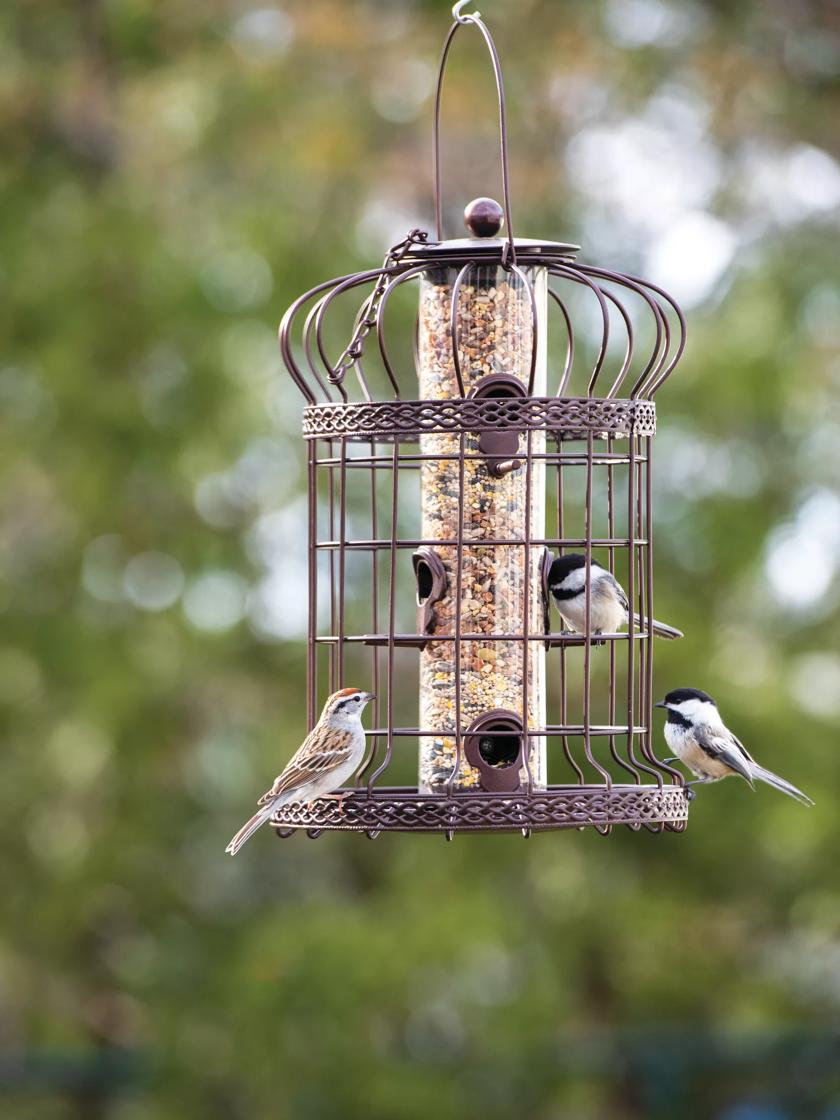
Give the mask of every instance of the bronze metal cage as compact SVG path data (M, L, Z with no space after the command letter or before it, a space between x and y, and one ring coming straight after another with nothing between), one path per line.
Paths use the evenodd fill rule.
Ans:
M437 237L413 229L378 268L325 282L299 298L284 315L279 335L284 362L306 401L302 428L308 449L308 722L313 727L325 696L349 683L376 692L366 761L343 801L289 802L272 819L278 833L356 830L373 837L384 831L522 831L592 826L606 834L617 824L656 831L685 829L689 801L681 774L657 758L652 733L653 625L652 452L656 423L654 398L684 350L685 320L673 299L651 282L578 262L576 246L514 238L511 226L504 93L496 48L479 15L461 15L457 4L440 64L435 102L434 158ZM453 36L465 24L479 29L491 55L499 97L503 206L479 199L467 209L473 239L443 240L439 149L440 89ZM591 625L591 580L586 580L584 627L571 633L552 604L547 581L552 557L575 552L615 573L631 604L625 631L595 634ZM405 339L414 318L413 353L392 351L385 319L401 320ZM406 704L406 681L420 681L420 714ZM420 284L419 314L403 294ZM414 365L410 390L398 370ZM559 331L548 331L549 307Z

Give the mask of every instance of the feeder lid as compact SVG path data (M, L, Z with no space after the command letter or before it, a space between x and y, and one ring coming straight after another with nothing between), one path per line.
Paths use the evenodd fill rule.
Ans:
M474 236L415 245L409 254L414 257L450 255L457 256L494 256L502 254L511 239L498 236L504 224L504 208L495 200L488 197L480 197L471 201L466 207L464 213L464 223ZM543 254L550 256L574 256L580 247L571 244L525 238L513 238L513 248L527 256Z
M499 257L508 242L507 238L460 238L414 245L404 259L421 259L425 257L437 257L449 255L455 257ZM542 254L553 257L560 256L573 258L580 248L578 245L528 238L515 238L513 244L516 252L528 257Z

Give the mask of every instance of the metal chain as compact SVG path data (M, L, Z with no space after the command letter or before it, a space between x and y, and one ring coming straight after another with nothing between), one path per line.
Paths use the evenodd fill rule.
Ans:
M331 384L341 384L349 368L362 356L366 338L375 325L380 302L391 277L386 270L399 263L414 245L428 243L428 232L418 228L411 229L402 241L391 247L384 260L381 273L374 289L360 311L360 316L349 344L327 377Z

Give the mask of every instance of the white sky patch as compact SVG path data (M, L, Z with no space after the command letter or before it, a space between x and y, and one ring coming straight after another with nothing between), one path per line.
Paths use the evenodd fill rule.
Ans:
M356 240L360 251L365 254L373 253L382 256L383 246L390 246L402 240L410 229L418 225L417 214L411 214L399 204L391 200L380 196L371 198L366 205L361 216L356 225Z
M372 77L370 97L374 108L382 118L398 124L404 124L416 119L432 90L434 74L430 66L420 58L386 60L384 67Z
M298 464L294 453L287 442L260 437L251 441L230 472L231 483L236 500L241 504L257 505L264 508L273 506L288 493L297 491Z
M184 573L178 561L170 555L160 552L150 551L136 555L127 563L123 576L123 586L127 599L141 610L155 612L164 610L172 606L180 596L184 585Z
M190 623L200 630L217 633L229 630L243 619L247 610L248 582L235 572L226 570L215 570L201 575L191 581L183 597L183 609Z
M721 160L716 148L693 127L686 129L684 119L667 120L667 95L663 94L651 104L649 115L627 119L617 124L581 129L567 145L565 163L569 176L581 194L600 203L627 224L653 235L690 211L704 207L712 198L721 180ZM686 98L673 98L676 118L685 118L689 112Z
M769 537L765 559L765 572L770 591L778 604L788 610L807 611L819 604L829 590L840 565L840 497L832 491L821 489L810 495L801 505L792 521L779 527Z
M608 0L604 13L605 28L612 41L622 47L635 48L647 46L673 47L685 42L694 32L700 22L698 10L683 3L678 7L663 0Z
M748 445L735 441L716 440L673 423L657 437L657 463L654 476L656 489L666 497L675 496L682 503L699 500L715 494L724 492L731 496L742 498L752 497L761 489L764 476L763 466L755 453Z
M799 145L788 156L786 172L786 185L791 196L805 209L810 212L830 210L840 205L840 165L827 153L820 149L807 145Z
M238 524L242 517L242 507L229 472L214 472L201 479L195 488L194 503L199 515L209 524L216 528L231 528Z
M274 7L260 7L246 12L235 21L230 33L230 38L237 52L246 59L251 61L274 60L287 52L294 38L294 25L292 19L283 11Z
M257 635L270 640L303 638L307 633L308 609L306 590L307 570L305 564L290 562L269 573L254 589L249 600L249 616L252 627Z
M831 651L819 651L802 655L794 661L788 672L788 679L791 696L802 710L813 716L825 718L832 718L840 715L840 655Z
M253 562L265 571L249 596L248 613L252 628L259 636L269 639L299 638L306 634L308 621L308 571L304 528L307 516L305 500L299 500L280 510L265 514L257 519L247 537L246 548Z
M696 306L709 296L734 258L738 243L734 233L724 222L703 211L690 211L669 226L653 244L648 252L646 263L647 274L673 295L684 308Z
M781 149L758 143L744 145L733 175L733 182L753 214L760 215L765 224L792 225L840 207L840 165L825 151L810 145L798 145L788 149Z

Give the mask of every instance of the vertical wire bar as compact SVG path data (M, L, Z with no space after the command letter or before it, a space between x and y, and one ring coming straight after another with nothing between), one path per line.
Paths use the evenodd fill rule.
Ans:
M458 499L458 519L456 539L454 637L455 654L454 658L455 682L455 736L456 750L454 767L446 785L447 797L452 795L456 779L460 771L463 747L461 720L462 697L461 691L462 651L461 645L462 619L462 586L465 485L465 435L463 431L459 434L459 476ZM452 830L446 833L448 839L452 839Z
M646 729L641 735L640 745L641 751L646 760L656 766L656 760L652 752L650 743L651 715L648 688L648 675L653 656L652 607L650 596L645 596L646 572L645 550L648 546L644 542L643 498L645 493L643 470L643 458L638 459L637 490L637 532L641 539L637 545L637 563L639 584L638 593L638 612L640 621L639 626L645 630L646 638L641 644L643 648L643 655L640 659L638 710ZM665 825L661 822L645 822L644 826L648 832L658 833L663 831ZM654 769L657 785L661 789L663 785L662 774ZM643 446L641 438L638 445Z
M565 535L564 502L564 482L562 458L563 454L561 442L558 435L557 487L558 519L557 537L562 541ZM561 726L566 726L568 719L568 702L566 649L565 645L561 645L559 652L560 676L560 720ZM564 734L561 739L564 755L571 769L577 774L578 784L585 785L585 777L582 770L573 757L568 736ZM559 556L563 554L562 544L558 551ZM558 625L562 627L565 623L559 622Z
M628 583L627 594L630 607L628 614L627 725L627 748L629 761L640 770L653 776L661 785L661 775L636 756L634 744L636 669L635 642L636 624L633 608L636 596L636 568L635 559L637 548L636 519L637 438L634 425L630 425L629 442L628 504L627 508L629 548Z
M641 456L638 461L637 510L637 531L641 539L637 547L638 563L637 563L639 586L638 591L638 611L640 622L640 629L644 630L646 637L642 644L643 652L640 668L638 710L646 728L641 738L641 747L644 757L656 766L656 760L651 747L651 722L649 682L651 675L653 651L653 608L647 577L647 566L646 557L650 546L644 533L649 526L645 517L644 502L646 494L644 469L646 464ZM662 787L661 773L658 777L658 785Z
M388 633L386 671L387 694L386 711L387 724L386 729L386 749L383 761L370 777L367 786L369 792L379 777L389 766L392 760L394 743L393 726L393 690L395 647L394 643L395 631L395 606L397 563L399 476L399 442L395 437L393 447L391 466L392 480L390 536L389 549L390 562L388 608Z
M645 502L646 506L645 537L648 542L646 555L647 565L649 643L651 648L651 654L648 669L646 723L649 729L650 755L657 768L670 776L674 785L685 786L685 779L682 772L663 762L658 759L652 742L653 730L653 621L654 613L653 598L653 516L652 487L652 459L653 437L648 435L645 442L646 458Z
M529 798L533 790L533 777L530 760L530 752L531 738L527 733L529 729L529 673L531 646L530 619L531 599L531 538L532 532L531 517L532 473L533 462L532 455L532 430L528 429L526 434L525 483L524 567L523 608L524 612L523 639L522 718L524 750L524 758L527 786L526 793ZM530 836L530 828L523 828L523 836Z
M338 620L337 666L338 688L344 688L345 618L346 525L347 487L347 465L346 461L347 437L342 435L340 442L339 480L340 486L339 531L338 567L339 571L338 602L339 611Z
M330 634L336 634L336 580L335 551L331 547L329 553L330 611ZM329 540L335 541L335 469L331 462L328 468ZM336 667L337 653L335 644L329 646L329 691L331 695L338 689ZM331 438L328 442L328 454L331 461L335 458L334 442Z
M608 717L610 726L615 726L617 686L616 671L616 642L610 642ZM615 480L613 464L611 460L607 468L607 500L608 535L610 539L615 539ZM616 736L612 733L609 737L609 748L611 756L618 765L633 777L637 785L640 780L640 775L629 763L622 759L618 751ZM615 576L615 546L609 546L609 570ZM608 453L612 454L614 450L614 436L608 436Z
M371 552L371 633L379 634L379 550L374 548ZM371 519L371 539L378 540L377 470L376 455L376 440L370 440L371 455L370 474ZM375 727L380 727L381 701L379 684L380 680L380 647L373 643L370 648L371 657L372 689L376 698L373 703L373 722ZM356 774L356 786L361 785L364 776L375 762L379 744L379 737L372 737L369 755L363 767Z
M592 596L591 577L593 525L593 470L594 436L591 428L587 433L587 449L585 503L586 581L585 586L585 634L584 638L583 727L584 748L587 760L599 773L603 779L608 791L612 787L612 778L609 772L593 755L591 743L591 687L592 634L591 603ZM599 825L598 830L603 831Z
M644 528L646 571L647 626L649 653L647 662L646 687L646 701L643 711L645 723L648 729L647 738L650 759L656 763L656 757L652 742L653 726L653 717L652 712L654 639L653 624L654 616L653 593L653 542L652 505L652 437L648 436L645 441L645 509Z
M628 580L627 594L630 607L628 614L627 701L627 749L628 757L632 764L636 765L634 741L635 643L635 623L633 609L635 594L635 567L634 563L635 545L635 426L631 424L628 453L629 460L628 481L628 527L629 549Z
M375 548L372 552L372 569L371 573L372 589L372 633L379 634L379 550ZM374 705L374 720L377 727L381 726L380 721L381 706L380 691L380 648L374 644L371 648L372 663L373 689L376 698ZM371 517L372 539L378 539L378 514L377 469L375 463L371 463ZM371 751L371 764L375 757L379 744L378 739L374 739ZM375 441L371 441L371 457L375 458L376 446Z
M317 536L317 440L310 440L308 444L308 581L308 629L307 652L307 729L312 730L316 721L317 675L317 646L315 641L317 632L318 557L316 548Z

